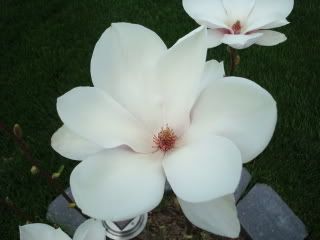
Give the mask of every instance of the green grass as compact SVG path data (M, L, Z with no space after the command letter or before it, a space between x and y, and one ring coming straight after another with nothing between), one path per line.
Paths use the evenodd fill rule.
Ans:
M61 164L66 164L66 169L61 179L64 185L68 186L68 177L75 163L61 157L50 148L50 136L61 124L55 109L56 98L72 88L81 85L90 85L89 63L94 45L103 31L113 22L124 21L142 24L158 33L169 47L179 38L197 26L183 11L181 1L151 0L109 0L105 1L91 0L53 0L49 1L39 0L26 1L12 0L0 0L0 120L11 127L18 122L23 128L25 137L35 155L41 162L41 166L52 172L57 170ZM241 64L236 74L252 79L268 90L278 102L279 118L274 138L268 148L253 162L247 165L251 172L255 182L262 182L271 185L305 223L311 234L311 239L320 239L320 115L320 107L319 24L320 3L313 0L296 0L295 8L289 19L292 23L280 30L288 36L288 41L275 47L253 47L240 51ZM47 204L58 194L38 176L32 176L29 172L31 166L7 137L1 131L0 136L0 198L8 197L19 207L40 222L44 222ZM17 217L9 210L0 205L0 235L2 240L18 239L18 224L24 224L24 220ZM209 50L209 58L221 60L227 58L225 46Z

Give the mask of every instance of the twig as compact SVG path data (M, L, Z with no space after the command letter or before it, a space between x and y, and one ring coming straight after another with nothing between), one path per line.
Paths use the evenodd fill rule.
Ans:
M19 147L25 157L32 165L32 166L36 166L40 170L39 174L44 178L47 179L48 183L54 187L57 192L61 193L64 198L71 204L75 202L65 193L65 192L63 188L59 182L58 183L56 179L54 180L50 174L44 170L39 168L40 165L38 161L33 158L30 150L27 144L23 139L22 137L18 137L10 131L8 129L1 121L0 124L0 130L1 130L7 133L14 141ZM85 217L88 217L82 213L81 209L76 206L73 208L76 209L79 213Z
M32 222L33 217L32 219L29 215L28 215L15 205L12 201L5 199L0 198L0 203L2 206L3 204L5 208L6 207L10 209L18 216L22 219L26 221L27 222Z
M230 56L230 67L228 76L232 76L234 73L238 64L239 64L239 57L236 49L232 48L233 47L228 47L228 51Z

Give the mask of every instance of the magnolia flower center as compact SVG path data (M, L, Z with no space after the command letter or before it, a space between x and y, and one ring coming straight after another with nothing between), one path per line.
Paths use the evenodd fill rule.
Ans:
M162 127L160 132L156 135L153 136L153 141L156 145L155 147L160 150L164 152L165 152L172 149L176 143L177 137L174 132L173 129L169 128L168 125L166 127Z
M242 27L240 21L238 20L239 21L235 21L237 22L233 24L232 27L231 27L235 35L236 34L240 34L241 33L241 29Z

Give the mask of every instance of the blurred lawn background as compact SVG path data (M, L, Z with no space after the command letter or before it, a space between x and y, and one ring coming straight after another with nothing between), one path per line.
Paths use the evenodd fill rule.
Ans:
M0 120L11 128L16 122L22 126L25 138L29 144L36 158L41 161L41 166L54 173L62 163L67 167L61 178L65 187L68 187L68 177L76 163L65 159L54 152L50 146L50 137L61 124L56 111L56 98L77 85L91 85L89 67L93 47L104 30L113 22L123 21L141 24L156 31L169 47L178 39L194 29L197 25L184 11L180 0L99 0L53 0L49 1L39 0L22 1L18 0L0 0ZM320 33L319 20L320 4L318 0L296 0L294 11L289 18L291 24L279 30L289 37L286 42L275 47L260 47L256 46L240 51L241 63L236 75L246 77L255 81L268 90L278 102L279 118L274 138L268 148L254 161L247 165L255 182L262 182L272 186L304 222L311 233L310 239L320 239L320 68L319 61ZM31 165L22 157L21 153L9 138L1 132L0 137L0 198L9 197L14 203L39 222L45 222L46 209L51 200L58 195L40 176L31 176L30 171ZM18 225L25 224L24 220L14 215L12 211L0 205L0 239L5 240L18 239ZM228 58L225 46L209 50L208 59L224 60Z

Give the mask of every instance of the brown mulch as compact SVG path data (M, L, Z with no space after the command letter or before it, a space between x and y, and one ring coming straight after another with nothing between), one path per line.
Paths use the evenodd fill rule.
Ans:
M175 196L171 195L167 195L161 204L161 206L153 210L149 215L148 222L146 227L142 234L135 238L137 240L183 240L187 239L198 240L230 240L230 238L226 238L214 235L200 229L192 225L185 217L182 212L177 200ZM249 240L248 236L242 231L240 235L236 240Z

